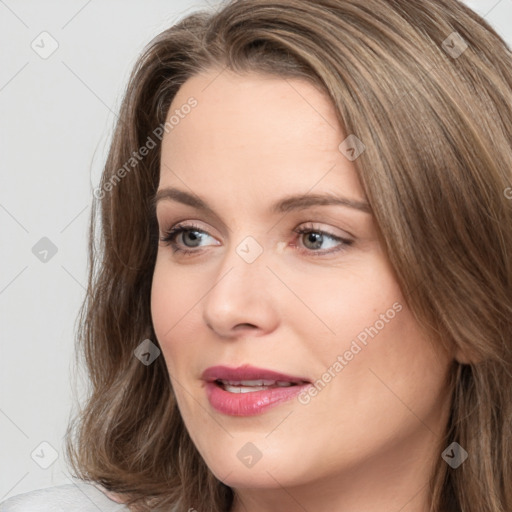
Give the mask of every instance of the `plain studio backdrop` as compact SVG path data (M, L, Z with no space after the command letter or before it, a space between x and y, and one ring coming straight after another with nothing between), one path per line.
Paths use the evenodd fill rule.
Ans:
M46 1L0 0L0 45L2 49L0 71L0 127L1 155L0 221L2 237L0 275L1 346L0 364L0 502L18 493L71 482L63 452L63 439L73 402L72 381L75 321L85 291L87 264L87 232L93 188L97 186L123 91L131 69L143 46L157 34L187 14L200 8L218 5L215 0L193 2L189 0L111 1L88 0ZM486 19L512 45L512 0L476 0L465 2ZM83 394L83 384L79 389L79 396Z

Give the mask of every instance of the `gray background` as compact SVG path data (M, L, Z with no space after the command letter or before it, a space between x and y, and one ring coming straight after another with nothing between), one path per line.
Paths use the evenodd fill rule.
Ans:
M2 237L0 275L0 501L19 493L70 482L62 451L62 440L75 397L73 391L73 359L75 319L85 291L87 260L87 230L93 189L98 183L116 113L131 69L141 49L154 36L190 12L211 5L217 5L219 1L162 0L138 1L104 0L30 1L0 0L0 108L1 179L0 196L0 223ZM488 20L512 46L512 0L467 0L467 4ZM45 59L39 55L51 49L52 39L40 35L45 30L59 44L54 53ZM80 398L85 388L80 378L76 385ZM41 241L44 236L52 242Z

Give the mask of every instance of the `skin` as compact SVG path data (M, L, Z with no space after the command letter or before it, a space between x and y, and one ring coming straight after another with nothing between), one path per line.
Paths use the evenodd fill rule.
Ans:
M173 101L169 116L193 95L199 104L163 137L159 190L172 186L195 194L210 204L215 216L173 200L161 199L156 206L161 237L180 221L192 221L207 233L196 243L187 232L174 240L179 247L197 251L191 255L174 253L170 245L160 241L153 280L151 302L154 326L185 424L195 445L214 475L236 491L233 512L313 511L422 512L429 510L428 478L443 449L440 438L448 418L450 397L445 383L453 357L423 335L408 307L379 241L372 214L341 205L318 206L275 215L269 205L289 194L327 192L365 202L355 165L337 149L345 138L328 97L303 80L209 70L186 81ZM219 364L237 366L246 363L316 381L330 368L334 377L306 405L295 399L252 417L231 417L215 411L208 402L201 374L208 367ZM343 355L361 332L373 325L396 303L402 308L348 361ZM246 236L252 236L264 250L254 262L246 263L235 250ZM307 234L297 235L295 228L314 225L312 231L321 230L352 241L348 246L325 235L318 248ZM246 468L236 454L248 442L254 443L263 456L255 465ZM340 354L346 363L340 372L331 370Z

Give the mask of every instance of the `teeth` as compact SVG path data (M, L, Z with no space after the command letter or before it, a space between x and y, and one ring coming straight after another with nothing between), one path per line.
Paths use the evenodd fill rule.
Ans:
M233 381L221 380L222 384L224 385L239 386L239 385L244 386L269 386L273 385L277 382L273 380L267 380L262 379L258 380L253 380Z
M248 393L256 391L265 390L269 388L266 386L254 386L246 387L238 386L224 385L224 389L229 392L234 393Z
M296 384L290 382L284 381L278 381L262 379L256 380L232 381L220 380L223 387L227 391L233 393L245 393L263 390L267 390L269 386L280 387L289 387Z

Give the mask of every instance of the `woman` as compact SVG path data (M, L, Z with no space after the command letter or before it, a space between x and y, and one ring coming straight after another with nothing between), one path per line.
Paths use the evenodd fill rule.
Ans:
M69 457L78 477L101 487L127 509L225 512L298 511L506 512L512 509L512 259L512 171L512 78L510 49L484 20L456 0L318 0L232 1L215 14L192 14L151 41L132 73L96 199L100 200L100 249L92 229L89 291L81 319L80 343L90 374L93 392L68 433Z

